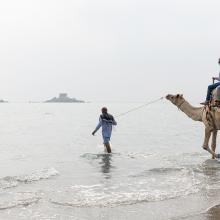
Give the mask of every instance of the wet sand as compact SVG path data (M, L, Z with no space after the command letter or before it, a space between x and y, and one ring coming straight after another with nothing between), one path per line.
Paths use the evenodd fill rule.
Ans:
M184 220L220 220L220 204L216 205L208 209L208 210L201 214L189 217L184 218Z
M206 219L213 220L219 220L220 218L220 204L218 205L217 205L208 210L209 211L205 214L206 218Z

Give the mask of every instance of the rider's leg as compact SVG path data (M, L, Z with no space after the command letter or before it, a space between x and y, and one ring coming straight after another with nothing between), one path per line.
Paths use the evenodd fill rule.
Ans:
M220 82L216 83L213 84L208 86L207 94L206 101L208 102L211 98L212 91L219 86L220 86Z

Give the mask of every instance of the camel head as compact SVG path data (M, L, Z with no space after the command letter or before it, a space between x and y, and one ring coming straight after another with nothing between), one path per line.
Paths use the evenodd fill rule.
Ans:
M178 106L182 105L185 100L186 99L184 99L182 94L180 95L181 94L174 95L168 94L166 97L167 100L171 101L174 105Z

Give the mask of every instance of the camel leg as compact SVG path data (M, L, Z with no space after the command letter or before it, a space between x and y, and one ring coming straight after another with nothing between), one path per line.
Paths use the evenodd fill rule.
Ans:
M205 128L205 137L203 145L203 149L207 150L212 156L213 158L217 157L217 156L214 151L209 148L209 141L211 134L211 133L210 129Z
M212 133L212 139L211 148L213 152L215 152L216 146L217 130L214 130ZM212 159L216 159L215 158L212 154Z

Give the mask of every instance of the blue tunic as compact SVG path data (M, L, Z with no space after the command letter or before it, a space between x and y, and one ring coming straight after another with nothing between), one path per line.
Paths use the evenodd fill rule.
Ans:
M111 137L112 129L113 125L117 125L117 123L114 118L114 117L108 114L109 117L106 118L105 115L101 115L99 119L99 122L95 130L96 133L98 131L101 126L102 128L102 134L103 138L109 138Z

